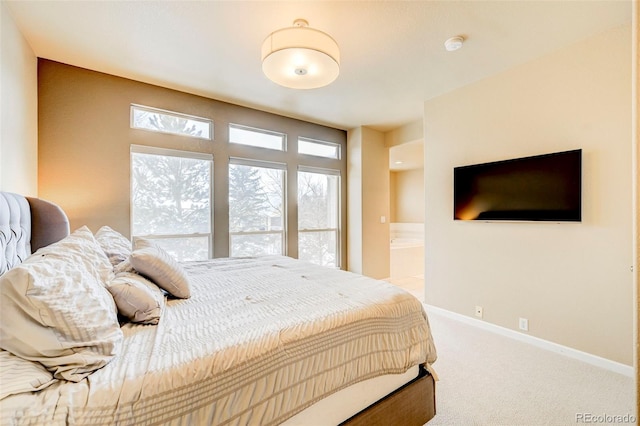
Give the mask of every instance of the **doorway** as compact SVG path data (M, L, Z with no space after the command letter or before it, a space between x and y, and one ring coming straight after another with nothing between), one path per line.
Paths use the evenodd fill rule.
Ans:
M389 148L390 198L390 282L408 291L420 300L424 302L424 153L424 145L422 139L394 146Z

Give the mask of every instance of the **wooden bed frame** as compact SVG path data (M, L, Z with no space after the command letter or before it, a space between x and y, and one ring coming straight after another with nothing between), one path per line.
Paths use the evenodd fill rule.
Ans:
M435 382L433 376L427 372L424 366L420 366L420 372L418 377L370 406L341 424L341 426L364 426L423 425L433 418L436 413L435 390Z
M436 412L435 399L435 382L433 376L421 364L418 376L414 379L376 402L341 424L345 426L422 426L435 416ZM35 252L39 248L58 241L68 235L70 231L68 218L62 209L53 203L35 198L27 197L31 216L27 221L29 222L30 246L31 252ZM0 214L9 218L9 211L5 212L14 199L22 197L16 194L0 192ZM22 222L22 228L26 226L27 222Z

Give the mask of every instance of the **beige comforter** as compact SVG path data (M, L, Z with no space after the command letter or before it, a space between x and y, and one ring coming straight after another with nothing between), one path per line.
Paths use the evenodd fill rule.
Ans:
M347 272L323 268L288 258L275 256L252 259L222 259L185 264L192 286L192 298L185 300L169 300L158 326L126 324L123 328L125 339L122 353L106 366L79 383L59 381L39 392L14 395L0 401L0 407L3 424L194 424L270 425L280 423L322 398L359 381L385 374L402 373L415 364L435 362L436 355L427 319L420 302L409 294L387 283Z

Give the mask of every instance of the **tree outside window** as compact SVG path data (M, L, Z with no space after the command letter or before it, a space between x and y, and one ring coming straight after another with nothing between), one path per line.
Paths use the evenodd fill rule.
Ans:
M131 197L132 207L132 235L151 238L179 260L197 260L210 258L211 216L211 161L198 158L188 158L172 155L171 150L165 150L168 155L131 152L132 191Z
M269 254L284 255L284 170L241 164L229 164L229 220L230 242L230 255L234 257L243 256L253 256Z
M339 220L339 176L318 172L298 171L298 257L320 265L335 267L339 266L338 238Z

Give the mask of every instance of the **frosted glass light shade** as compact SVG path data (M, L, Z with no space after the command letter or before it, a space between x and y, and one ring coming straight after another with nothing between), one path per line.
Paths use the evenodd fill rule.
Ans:
M340 61L338 45L330 36L323 32L303 26L280 29L272 33L266 38L262 46L262 65L263 71L268 78L281 86L297 89L311 89L328 85L336 79L339 73L339 65Z

